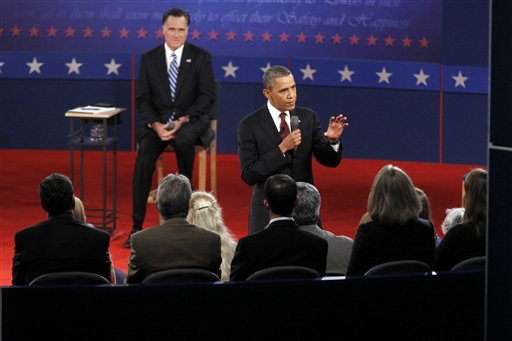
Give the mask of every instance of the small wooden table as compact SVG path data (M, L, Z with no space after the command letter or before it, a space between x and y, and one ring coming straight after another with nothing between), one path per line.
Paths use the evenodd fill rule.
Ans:
M65 117L70 118L69 144L70 148L70 177L74 184L74 151L76 146L80 151L80 171L79 196L84 200L85 194L84 169L84 152L85 148L101 147L103 160L102 175L102 204L101 208L86 208L93 214L87 214L88 222L102 229L111 234L116 230L117 210L117 127L120 122L120 113L124 112L127 108L115 108L108 112L100 114L79 113L70 111L65 113ZM111 194L112 198L110 209L107 204L107 150L111 146L112 156L112 190ZM103 132L101 136L91 137L89 128L94 127ZM79 119L79 125L75 128L75 120Z

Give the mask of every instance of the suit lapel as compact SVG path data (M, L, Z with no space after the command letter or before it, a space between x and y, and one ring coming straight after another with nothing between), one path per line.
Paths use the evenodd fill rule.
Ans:
M267 136L273 144L278 144L281 142L281 138L269 111L266 105L260 112L259 115L258 121L262 129L261 129Z
M176 98L180 97L179 96L180 89L184 81L185 76L190 73L189 72L189 68L190 68L193 61L193 56L189 46L187 43L185 43L180 63L178 76L176 88Z
M156 76L158 77L158 80L161 85L162 88L169 89L169 101L171 100L170 93L170 86L167 67L165 51L165 50L163 43L155 56L154 64L157 70Z

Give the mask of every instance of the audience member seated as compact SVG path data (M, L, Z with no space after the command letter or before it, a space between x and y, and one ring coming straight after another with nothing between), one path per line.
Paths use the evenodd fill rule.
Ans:
M363 223L359 225L355 238L347 275L364 275L371 267L387 262L401 260L419 260L431 266L433 259L435 247L435 238L433 224L429 221L419 218L419 214L422 208L421 203L411 179L404 171L394 165L385 165L377 174L373 182L368 198L368 214L362 218Z
M236 240L231 231L224 223L222 215L222 210L215 197L209 193L201 191L197 191L192 193L189 206L189 210L187 220L191 224L211 230L219 234L221 239L221 255L222 259L221 268L221 280L228 281L230 276L231 264L237 243Z
M230 280L246 280L249 276L257 271L270 267L290 265L309 267L317 271L321 276L325 276L328 244L324 239L311 233L300 230L297 224L293 221L292 214L297 201L297 184L290 176L282 174L276 174L267 179L264 186L264 206L268 212L270 220L264 230L240 239L237 245L231 268Z
M318 224L320 214L321 198L320 194L316 187L311 184L304 182L297 182L297 205L292 213L296 224L300 226L300 229L314 234L326 240L328 244L327 260L326 265L326 275L345 275L347 271L349 261L352 250L353 242L351 238L344 236L338 236L330 232L319 227Z
M12 271L12 285L27 285L34 279L44 274L54 272L79 271L95 273L113 281L111 269L111 260L109 251L110 237L106 232L89 226L75 219L73 213L75 203L72 184L69 178L62 174L54 173L43 179L39 186L39 194L42 207L48 214L48 220L39 223L16 233L14 239L14 253Z
M421 210L419 214L419 218L425 219L431 222L434 227L434 230L436 246L438 245L441 239L438 235L433 221L430 201L428 197L425 192L421 189L417 187L415 187L416 194L417 194L420 200L421 206Z
M445 235L436 250L434 265L434 270L439 271L445 271L449 270L458 263L468 258L486 255L486 214L487 202L486 198L487 184L487 171L480 168L476 168L469 172L465 178L462 202L464 209L463 223L453 226Z
M75 205L73 211L73 215L75 219L88 225L89 226L94 227L93 225L86 222L87 218L86 219L85 209L84 205L81 199L75 196L74 197ZM113 284L124 283L125 275L120 269L115 268L111 258L111 271L110 282Z
M463 223L463 218L465 209L463 207L460 207L456 208L450 208L445 211L446 215L441 225L441 228L444 235L454 226Z
M156 204L163 224L139 231L131 235L131 250L128 262L128 269L126 277L126 283L140 283L151 274L168 269L183 268L197 268L211 271L220 276L221 254L221 238L217 233L191 224L186 220L189 209L189 204L192 191L190 182L186 176L179 174L168 174L158 186Z

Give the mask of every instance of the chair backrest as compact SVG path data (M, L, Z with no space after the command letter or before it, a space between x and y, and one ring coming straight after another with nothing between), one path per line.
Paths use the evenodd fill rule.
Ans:
M50 273L44 274L32 280L29 284L29 286L33 286L70 285L107 285L111 283L104 277L100 275L95 273L83 272L56 272L54 273Z
M451 270L453 271L468 270L484 270L486 265L486 256L477 256L479 257L474 257L464 260L453 266Z
M263 280L286 279L307 279L320 278L321 276L317 271L311 268L300 266L277 266L275 267L271 267L260 270L250 275L246 280Z
M160 271L152 274L145 278L142 282L142 284L160 284L178 282L211 282L220 281L220 278L214 273L210 271L202 269L186 268L179 269L172 269Z
M415 260L401 260L397 261L392 261L383 263L375 266L368 270L363 276L375 276L396 274L409 273L416 273L431 274L432 270L430 266L423 262Z

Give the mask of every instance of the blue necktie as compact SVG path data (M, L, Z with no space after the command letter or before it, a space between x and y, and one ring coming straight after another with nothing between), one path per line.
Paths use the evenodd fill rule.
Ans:
M168 72L168 76L170 84L170 88L171 98L174 103L175 98L177 79L178 74L177 55L173 52L171 55L172 58ZM168 120L168 125L167 129L170 130L174 129L174 125L173 121L175 114L174 110Z
M170 85L170 89L172 101L176 100L175 99L176 88L178 72L177 57L175 53L173 52L171 56L172 58L169 69L168 73Z

